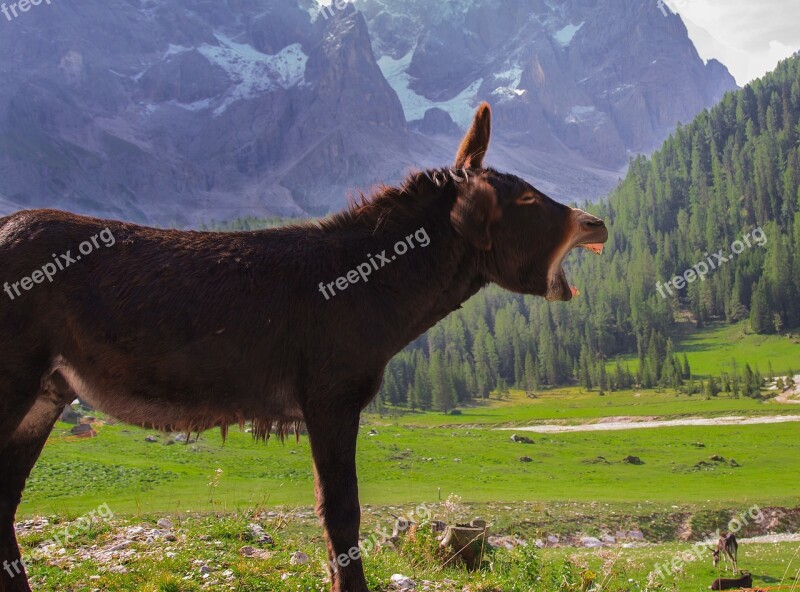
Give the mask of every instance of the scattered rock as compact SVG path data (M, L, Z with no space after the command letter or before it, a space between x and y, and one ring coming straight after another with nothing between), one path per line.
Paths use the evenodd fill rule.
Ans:
M624 458L622 462L628 464L637 465L641 465L646 464L637 456L629 455Z
M83 415L79 410L74 409L71 405L67 405L64 409L61 416L60 421L71 424L78 424L80 420Z
M69 433L80 438L92 438L97 436L96 432L91 425L87 424L80 424L73 427Z
M582 461L585 464L610 464L610 463L605 457L601 456L597 456L597 457L590 459L586 459Z
M533 461L533 460L531 457L527 456L523 456L519 458L519 461L525 463L529 463Z
M734 459L730 459L729 464L729 466L736 468L742 466Z
M692 445L698 448L705 448L705 444L701 442L694 442Z
M244 546L239 549L239 553L244 557L264 560L269 558L273 555L271 552L253 547L248 545L249 546Z
M166 530L170 530L174 527L172 521L167 518L162 518L157 521L157 526L162 529Z
M260 525L255 523L250 523L248 529L249 527L249 538L250 538L259 544L268 544L270 545L275 544L273 538L268 534L265 531Z
M516 434L512 434L511 438L510 438L512 442L526 444L533 444L534 442L531 438L524 436L520 436Z
M501 548L509 550L526 545L525 541L513 535L508 536L489 536L487 540L489 545L495 549Z
M391 577L391 583L394 588L398 590L416 590L416 582L409 578L401 574L393 574Z
M374 436L378 435L378 431L377 430L373 428L374 429L370 429L368 433L369 436Z
M105 549L109 552L121 551L129 547L132 543L132 541L126 540L113 546L107 549Z
M149 443L154 443L158 442L158 439L154 436L150 435L145 438L145 441Z
M290 565L305 565L309 560L309 556L301 551L297 551L293 553L290 559Z
M581 545L586 548L595 548L603 546L603 542L599 539L595 537L583 537L579 540Z
M715 454L708 458L712 461L717 462L725 462L725 458L719 455L717 455Z

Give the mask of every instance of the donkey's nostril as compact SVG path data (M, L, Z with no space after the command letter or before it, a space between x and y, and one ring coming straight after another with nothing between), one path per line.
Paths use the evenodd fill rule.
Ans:
M604 221L598 218L592 218L590 219L584 220L583 223L588 226L596 227L600 227L604 226Z

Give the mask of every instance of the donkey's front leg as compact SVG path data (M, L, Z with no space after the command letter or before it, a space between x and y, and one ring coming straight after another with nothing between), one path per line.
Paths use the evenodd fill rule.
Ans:
M325 530L328 549L328 571L332 580L332 592L368 592L358 545L360 521L360 511L355 460L359 413L330 413L306 419L315 468L317 511Z

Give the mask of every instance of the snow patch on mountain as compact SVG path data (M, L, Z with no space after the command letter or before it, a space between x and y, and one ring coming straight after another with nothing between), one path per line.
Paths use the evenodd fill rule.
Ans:
M227 94L223 102L214 111L214 115L219 115L235 102L244 99L252 98L279 87L287 89L304 83L304 76L308 56L303 52L300 43L291 44L274 55L265 54L246 44L238 43L222 35L215 34L220 46L204 44L197 50L212 63L224 69L235 84Z
M553 37L556 42L563 47L568 47L576 33L581 29L585 22L582 22L577 25L569 24L556 32Z
M584 124L593 126L595 130L606 121L606 115L602 112L597 110L594 106L577 105L572 107L569 113L564 119L565 123L573 125L579 125Z
M497 98L499 103L506 102L523 95L528 91L519 88L521 81L523 70L519 65L515 64L506 70L493 75L496 82L501 83L505 82L505 84L494 89L491 94Z
M164 58L174 55L180 54L191 50L192 48L180 45L170 43L168 46L168 50L164 53Z
M483 78L476 80L451 99L444 101L433 101L411 89L410 84L411 77L407 72L415 50L411 50L403 57L395 59L388 55L381 57L377 62L386 79L397 94L403 108L406 121L413 121L422 119L428 109L437 107L447 112L456 124L463 129L467 129L472 119L478 92L483 82Z

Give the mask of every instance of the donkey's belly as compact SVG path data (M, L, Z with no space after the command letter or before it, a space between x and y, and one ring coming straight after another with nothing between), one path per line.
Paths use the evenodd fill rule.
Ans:
M252 422L267 430L273 422L276 427L303 421L303 416L294 391L285 385L253 384L253 390L234 389L232 385L205 383L197 381L172 381L165 383L148 379L146 369L130 381L91 377L67 365L61 365L57 369L74 393L97 409L127 423L171 431L202 431L210 428Z

